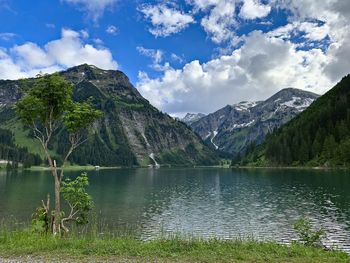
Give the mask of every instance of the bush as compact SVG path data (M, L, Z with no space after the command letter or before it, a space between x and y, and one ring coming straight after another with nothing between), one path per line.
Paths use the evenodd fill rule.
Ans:
M314 229L310 220L305 218L301 218L295 222L293 227L299 238L299 242L307 246L311 246L318 247L322 246L321 240L325 235L325 230L322 228L318 229Z

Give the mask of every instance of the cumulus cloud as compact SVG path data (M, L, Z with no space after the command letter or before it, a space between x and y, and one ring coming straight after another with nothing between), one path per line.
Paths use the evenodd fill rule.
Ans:
M87 13L88 18L92 19L95 23L101 17L106 9L111 8L116 4L117 0L61 0L62 2L66 2L66 3L75 5L76 6L80 9Z
M349 63L350 59L350 44L348 40L350 36L350 1L336 0L315 1L309 0L291 0L287 2L280 0L270 0L278 7L291 11L293 15L289 19L291 23L296 23L309 20L320 21L324 23L324 25L318 28L314 27L308 30L305 26L304 29L309 37L314 39L321 38L327 33L327 35L330 39L330 44L328 48L325 52L329 61L324 67L323 75L324 73L334 82L350 72L350 67Z
M28 42L22 45L16 45L9 49L0 48L0 79L14 79L22 77L29 77L34 76L39 72L49 73L85 63L92 64L104 69L116 69L118 66L117 62L113 60L112 54L108 49L101 47L94 47L93 45L85 43L86 36L83 30L79 32L68 29L62 29L61 38L56 40L51 41L42 47L32 42Z
M327 61L327 57L318 49L307 52L296 49L292 43L268 36L258 30L245 37L245 44L230 55L217 58L205 63L201 64L196 60L187 64L181 69L170 69L165 71L163 76L155 79L149 78L145 72L139 72L139 81L137 85L139 91L155 105L167 112L174 113L182 113L190 111L201 112L211 112L228 104L232 104L241 100L266 98L266 94L272 94L280 89L292 86L292 87L311 90L318 92L323 92L329 87L330 82L327 78L322 76L322 64Z
M138 9L144 16L148 20L149 20L152 26L149 30L150 33L157 37L165 37L179 32L186 28L189 24L194 23L193 17L189 14L183 12L183 11L179 10L174 7L164 4L160 4L156 5L141 5Z
M218 43L234 38L235 34L234 33L233 27L236 23L235 16L235 1L231 0L222 0L216 2L208 15L207 15L201 20L201 24L206 32L208 33L211 38L213 42ZM195 4L199 6L206 6L201 2L196 1ZM208 3L208 6L211 6L211 3Z
M252 19L261 18L266 16L270 13L271 9L272 8L268 5L265 5L260 3L259 0L244 0L243 6L241 7L240 14L239 14L242 18L247 19Z
M263 99L283 88L290 87L303 89L323 94L345 75L350 73L350 5L350 1L334 0L317 1L311 0L272 0L261 2L254 0L187 0L193 7L194 12L205 12L201 24L213 41L219 44L236 38L235 30L238 26L236 14L246 19L253 19L266 16L270 13L272 8L283 10L288 14L288 21L285 25L268 32L254 31L239 38L242 44L237 47L231 46L231 51L203 63L194 60L177 69L169 67L162 75L156 78L152 78L145 72L139 72L137 87L143 95L159 108L169 113L174 114L189 112L203 112L208 113L216 110L227 104L231 104L244 100L258 100ZM254 12L248 8L255 5Z

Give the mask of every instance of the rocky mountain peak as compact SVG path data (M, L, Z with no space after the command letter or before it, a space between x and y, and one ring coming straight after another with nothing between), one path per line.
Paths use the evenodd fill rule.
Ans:
M122 83L126 84L131 85L127 76L122 72L118 70L105 70L97 67L93 65L84 64L80 64L82 65L75 66L61 72L61 74L74 83L83 80L93 81L94 80L107 80L112 81L110 80L118 81L118 83Z
M68 69L59 73L66 79L76 85L78 89L82 86L85 88L89 87L91 89L98 89L99 92L108 96L120 96L127 97L130 99L134 98L144 100L137 90L130 82L128 77L122 72L118 70L107 70L101 69L93 65L83 64Z
M138 93L125 74L117 70L103 70L91 65L83 64L58 73L74 85L73 99L77 101L83 101L91 97L96 107L105 113L94 125L94 131L89 135L89 140L80 147L78 151L71 156L70 161L79 164L88 164L109 166L124 165L122 166L145 165L155 163L177 165L212 164L216 163L218 159L214 152L204 145L198 136L184 124L159 111ZM21 142L17 141L17 127L21 127L11 105L20 98L20 82L0 80L0 128L8 129L15 133L15 141L19 146L25 140L25 146L32 145L30 136L21 136ZM51 151L58 153L65 151L67 140L65 133L61 131ZM29 152L34 151L30 147Z
M205 114L201 113L188 113L184 116L186 117L181 118L180 120L190 125L192 123L197 121L203 117L206 116Z
M231 153L236 153L244 151L246 146L253 141L261 143L269 132L290 120L311 105L311 103L319 97L318 95L307 91L292 88L288 88L280 91L264 101L245 101L232 105L228 105L217 111L206 116L191 124L192 129L200 135L207 143L220 150Z
M266 102L268 103L273 102L279 99L280 100L287 101L294 97L303 98L307 98L316 99L320 96L316 94L308 91L307 91L294 88L287 88L283 89L278 92L265 101Z

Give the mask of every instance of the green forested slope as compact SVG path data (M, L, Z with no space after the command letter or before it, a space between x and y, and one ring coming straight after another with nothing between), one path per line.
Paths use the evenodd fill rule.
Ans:
M35 154L29 153L27 148L17 146L14 141L14 137L13 133L8 130L0 128L0 159L2 160L6 160L11 161L12 165L17 166L19 162L20 163L21 163L25 166L36 165L40 164L42 161L39 155Z
M298 165L321 166L346 166L350 165L350 74L341 80L335 87L315 101L311 106L298 116L276 131L269 135L265 143L259 147L253 147L248 150L243 160L235 159L232 163L250 164L268 166L294 166Z

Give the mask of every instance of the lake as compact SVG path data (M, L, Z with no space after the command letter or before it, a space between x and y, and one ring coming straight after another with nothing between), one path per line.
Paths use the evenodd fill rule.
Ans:
M324 243L350 252L350 174L346 171L340 171L264 169L222 169L218 168L162 169L123 169L92 171L88 172L91 181L88 191L93 197L97 215L102 218L106 228L134 228L141 238L148 239L156 237L163 233L178 233L191 236L228 238L249 237L264 240L274 240L287 243L294 239L293 224L297 219L304 216L309 218L318 226L323 226L327 232L327 238ZM46 196L49 191L52 195L52 176L47 172L26 171L15 173L0 172L0 219L16 218L19 222L28 222L34 210ZM75 177L79 172L66 172L66 176Z

